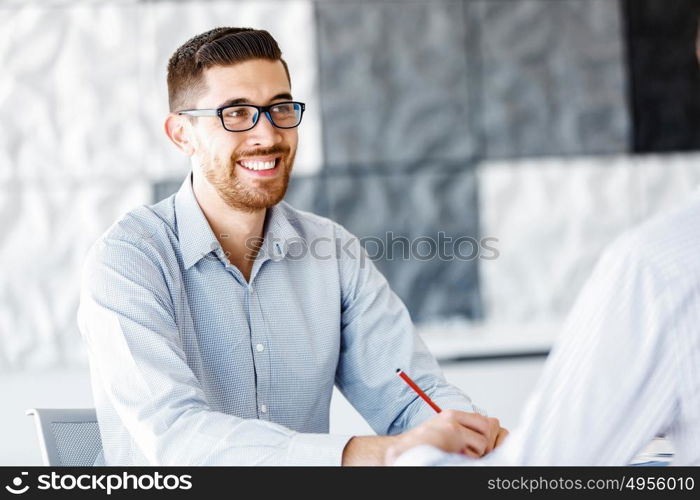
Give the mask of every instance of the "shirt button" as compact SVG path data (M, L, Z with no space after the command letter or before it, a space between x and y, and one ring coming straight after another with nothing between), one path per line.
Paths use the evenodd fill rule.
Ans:
M259 343L259 344L256 345L256 350L259 352L263 352L265 348L264 345Z
M260 411L263 413L266 413L267 411L267 406L264 404L263 403L260 407Z

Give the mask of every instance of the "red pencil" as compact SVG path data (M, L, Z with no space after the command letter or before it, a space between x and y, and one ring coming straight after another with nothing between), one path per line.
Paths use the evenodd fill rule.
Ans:
M396 370L396 372L426 403L431 406L433 410L437 413L441 413L441 408L434 403L413 381L408 375L406 375L400 368Z

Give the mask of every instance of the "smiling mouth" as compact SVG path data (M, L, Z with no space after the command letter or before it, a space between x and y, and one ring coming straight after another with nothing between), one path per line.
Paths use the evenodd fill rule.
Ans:
M280 159L278 156L277 158L261 159L247 159L239 160L237 164L248 170L255 171L267 171L271 170L275 168L279 165Z

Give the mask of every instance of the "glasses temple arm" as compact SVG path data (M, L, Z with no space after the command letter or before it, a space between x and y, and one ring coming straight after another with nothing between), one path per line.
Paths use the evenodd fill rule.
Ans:
M215 109L199 109L197 110L184 110L176 113L180 115L201 116L217 116L219 110Z

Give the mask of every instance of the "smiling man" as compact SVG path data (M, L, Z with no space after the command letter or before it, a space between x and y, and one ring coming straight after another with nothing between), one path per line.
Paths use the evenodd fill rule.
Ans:
M90 249L84 268L78 323L89 352L92 384L107 465L237 464L302 465L382 464L388 447L431 441L447 451L478 457L492 450L508 434L495 419L478 415L468 398L445 381L437 364L415 332L406 308L364 253L357 239L334 221L295 209L282 200L292 171L305 104L292 98L290 74L274 39L265 31L240 28L217 28L191 39L176 51L168 64L169 113L164 130L173 143L191 159L192 169L176 194L156 204L135 209L116 222ZM380 436L329 435L329 405L335 384ZM446 411L437 416L395 374L396 367L404 368Z

